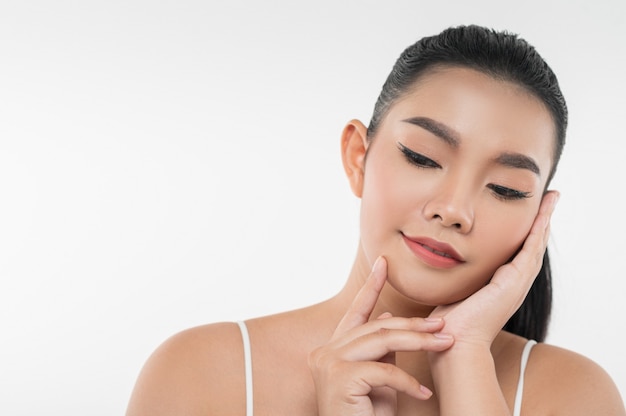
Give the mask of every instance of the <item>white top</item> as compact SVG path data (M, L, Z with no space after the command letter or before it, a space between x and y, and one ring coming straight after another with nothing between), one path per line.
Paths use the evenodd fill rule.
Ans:
M243 342L244 356L245 371L246 389L246 416L253 416L253 389L252 366L250 340L246 325L244 321L239 321L238 323L241 333Z
M520 368L520 372L516 394L514 406L513 416L521 416L521 411L522 400L524 385L524 377L525 371L530 353L532 348L537 342L533 340L528 340L523 350L521 359Z
M253 416L253 389L252 366L252 361L249 335L247 329L245 322L239 320L238 324L241 332L243 342L245 370L246 390L246 416ZM532 348L537 342L533 340L529 340L526 344L523 350L521 359L519 379L515 398L513 416L520 416L524 384L524 375L530 353Z

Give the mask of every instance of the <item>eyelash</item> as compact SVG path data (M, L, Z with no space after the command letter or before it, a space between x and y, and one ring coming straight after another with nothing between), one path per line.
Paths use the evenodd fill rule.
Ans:
M442 168L439 164L431 159L419 153L413 151L408 148L402 144L398 142L398 147L405 157L409 163L421 168Z
M516 190L498 185L492 184L487 185L492 191L497 198L504 200L519 200L528 198L533 195L529 192L525 192Z
M441 168L441 165L429 158L419 153L415 152L398 142L398 149L402 152L408 163L409 163L420 168ZM530 192L525 192L494 184L489 184L488 187L493 193L496 198L507 201L508 200L519 200L531 197L532 196Z

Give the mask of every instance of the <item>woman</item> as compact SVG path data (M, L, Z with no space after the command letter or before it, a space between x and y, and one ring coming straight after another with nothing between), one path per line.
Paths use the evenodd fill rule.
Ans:
M515 36L472 26L449 29L434 37L422 39L403 52L384 85L368 128L356 119L347 124L341 138L343 164L352 190L361 200L361 234L353 268L343 289L330 299L310 307L240 323L219 323L187 330L166 341L150 358L139 378L128 409L128 416L171 414L208 415L462 415L558 415L625 415L620 395L608 375L593 362L575 353L543 343L550 311L550 269L546 250L550 218L559 194L547 190L563 148L568 113L554 74L530 45Z

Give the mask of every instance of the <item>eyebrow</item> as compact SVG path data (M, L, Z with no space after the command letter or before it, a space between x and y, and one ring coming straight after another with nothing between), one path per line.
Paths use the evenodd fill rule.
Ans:
M442 123L427 117L412 117L401 121L421 127L426 130L445 141L448 144L453 147L458 147L460 142L459 135L454 130Z
M449 145L456 148L460 145L460 141L459 134L448 126L442 123L427 117L415 116L401 121L418 126L430 132L447 143ZM503 166L508 167L529 170L540 177L540 170L537 163L530 157L517 153L503 153L496 158L495 162Z
M503 153L494 160L503 166L515 168L526 169L530 171L539 176L540 176L540 170L536 162L531 158L525 155L517 153Z

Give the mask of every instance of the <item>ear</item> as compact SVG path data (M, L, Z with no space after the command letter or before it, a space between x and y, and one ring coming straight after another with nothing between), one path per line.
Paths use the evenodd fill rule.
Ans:
M345 172L347 176L352 190L355 195L360 198L362 196L364 177L364 167L365 157L368 146L367 133L367 129L364 124L357 120L351 120L345 127L342 133L341 142L342 159Z

